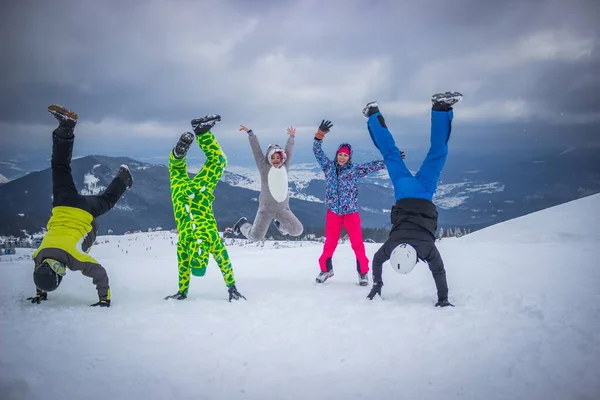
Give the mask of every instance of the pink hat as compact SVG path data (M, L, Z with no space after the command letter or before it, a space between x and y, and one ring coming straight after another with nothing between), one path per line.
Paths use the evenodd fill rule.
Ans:
M350 155L350 148L348 146L344 145L337 151L336 155L340 153L341 152Z

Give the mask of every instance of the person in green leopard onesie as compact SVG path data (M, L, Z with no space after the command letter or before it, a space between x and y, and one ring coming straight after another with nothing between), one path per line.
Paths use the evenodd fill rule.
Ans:
M190 132L183 133L170 154L169 163L170 189L174 215L178 232L177 251L179 283L179 288L176 294L164 298L182 300L187 298L191 275L201 277L205 275L211 253L220 269L229 292L229 301L244 298L236 288L233 270L227 250L219 234L212 206L214 199L214 191L227 163L226 157L211 130L221 119L219 115L213 114L191 120L195 135ZM193 179L189 179L185 157L195 138L206 157L204 165Z

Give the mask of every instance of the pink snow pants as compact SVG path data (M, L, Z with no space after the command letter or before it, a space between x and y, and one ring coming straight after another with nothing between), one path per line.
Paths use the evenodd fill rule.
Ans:
M354 252L359 265L361 274L369 272L369 261L366 255L362 233L360 216L358 212L351 213L341 216L336 214L328 209L326 214L325 241L322 254L319 259L320 270L324 272L327 271L327 260L332 257L338 244L338 241L341 234L342 227L344 227L348 233L352 248Z

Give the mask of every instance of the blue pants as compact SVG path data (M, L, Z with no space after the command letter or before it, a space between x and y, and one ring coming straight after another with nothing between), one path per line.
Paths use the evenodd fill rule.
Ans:
M448 152L448 142L451 132L451 124L453 117L453 111L437 111L431 110L430 149L417 174L413 176L404 163L399 150L392 135L388 129L381 113L376 113L370 116L367 122L367 126L373 142L383 156L386 167L394 188L395 200L399 200L403 198L420 198L432 201L442 171L445 164Z

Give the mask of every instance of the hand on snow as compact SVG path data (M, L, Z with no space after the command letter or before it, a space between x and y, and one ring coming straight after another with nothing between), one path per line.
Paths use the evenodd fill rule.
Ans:
M454 305L450 303L447 299L443 300L438 300L438 301L435 305L435 307L445 307L450 306L454 307Z
M186 294L178 292L178 293L175 294L170 296L165 297L164 300L173 299L179 300L183 300L187 298Z
M245 296L244 296L238 292L235 285L233 285L228 289L229 297L229 301L230 303L232 299L234 300L238 300L242 297L245 301L246 300Z
M291 126L287 128L287 133L292 136L295 136L296 132L296 129L292 126Z
M95 307L99 306L100 307L110 307L111 301L112 300L101 300L89 306Z
M383 283L374 283L370 292L367 297L369 300L373 300L373 298L377 295L379 295L381 298L381 289L383 285Z
M42 291L38 289L36 291L36 296L34 297L30 297L25 300L27 300L31 301L32 304L40 304L40 301L46 301L47 299L47 292Z

